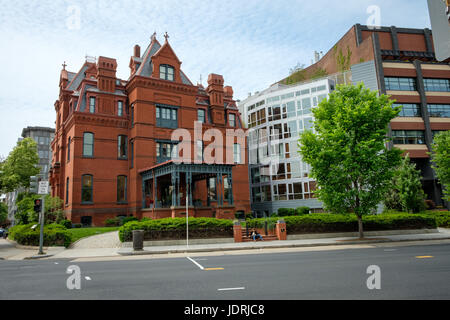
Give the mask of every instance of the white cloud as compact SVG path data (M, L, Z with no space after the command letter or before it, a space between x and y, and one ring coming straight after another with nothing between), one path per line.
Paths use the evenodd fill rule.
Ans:
M114 57L118 62L118 76L127 80L129 74L128 63L134 44L140 44L143 52L148 44L151 34L156 30L161 41L163 33L167 31L170 36L170 43L183 63L182 68L193 83L197 83L202 73L204 85L209 73L222 73L227 85L234 86L235 98L244 99L248 93L263 89L286 76L290 68L299 63L309 64L315 50L327 52L354 23L365 24L367 19L366 7L374 4L380 6L383 25L396 25L400 27L429 27L428 14L426 4L408 0L348 0L344 2L331 0L299 1L238 0L222 1L139 0L123 1L99 0L81 1L73 0L56 2L48 0L34 1L14 1L0 0L0 37L3 43L0 58L2 67L0 81L0 134L3 138L0 147L0 155L6 156L15 144L25 126L54 126L55 114L53 105L58 96L59 73L63 62L67 62L69 71L78 71L84 61L85 55ZM73 11L67 11L70 6L78 7L80 14L80 28L74 30L67 27L68 19L73 18Z

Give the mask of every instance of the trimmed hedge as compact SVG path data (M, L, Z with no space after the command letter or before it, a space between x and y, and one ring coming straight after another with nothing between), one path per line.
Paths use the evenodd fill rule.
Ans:
M166 219L152 220L144 220L140 222L134 221L124 224L119 230L119 237L121 242L132 241L132 230L144 230L144 240L180 240L186 238L186 218L164 218ZM189 238L193 239L212 238L233 237L233 221L213 218L189 218Z
M283 218L286 223L287 234L322 233L339 232L354 232L358 231L358 223L356 215L352 214L311 214L300 216L288 216ZM364 231L400 230L411 229L433 229L437 227L436 219L427 215L419 214L383 214L379 215L368 215L363 217L363 225ZM260 228L264 226L265 219L246 220L249 228ZM276 223L279 218L269 218L269 223Z
M31 227L37 224L33 223L30 224L22 225L15 226L9 229L9 233L8 237L13 240L22 245L39 246L40 234L40 227L38 224L34 230ZM71 242L71 238L69 233L65 227L61 225L56 224L44 225L44 229L43 246L63 246L68 247Z
M450 212L448 211L431 211L433 212L429 212L425 213L427 216L435 218L439 227L448 228L450 228Z
M450 228L450 212L448 211L434 210L429 210L420 213L418 214L437 219L436 220L437 224L438 227L449 228ZM386 213L395 214L405 214L403 213L398 211L392 210L387 210Z
M277 213L270 216L274 217L279 217L294 216L298 216L305 215L310 213L310 208L305 206L301 207L295 208L282 208L278 209Z

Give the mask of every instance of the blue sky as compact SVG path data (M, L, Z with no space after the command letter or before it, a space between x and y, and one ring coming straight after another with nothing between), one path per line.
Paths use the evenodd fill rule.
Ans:
M344 1L328 0L271 0L185 1L177 0L135 0L121 1L105 0L74 1L0 0L0 38L2 43L0 53L1 72L0 77L0 156L6 157L15 145L24 126L43 126L54 127L55 118L54 103L58 98L58 82L62 63L66 61L68 70L76 72L81 68L86 55L112 57L118 60L118 77L128 80L129 72L128 64L135 44L140 44L142 54L149 42L154 31L161 42L165 31L170 35L169 41L182 63L182 68L192 82L197 83L201 74L205 85L208 74L216 73L224 75L225 84L233 87L236 99L245 99L249 92L261 91L271 84L287 76L290 69L298 63L309 65L315 50L326 52L356 23L366 24L370 15L366 10L374 4L380 8L381 25L417 28L431 28L426 0L348 0Z

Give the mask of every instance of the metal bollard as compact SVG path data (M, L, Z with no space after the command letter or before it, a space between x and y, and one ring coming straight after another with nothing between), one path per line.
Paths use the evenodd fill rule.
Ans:
M133 245L133 250L136 251L142 251L144 246L143 244L144 240L144 230L134 230L132 231Z

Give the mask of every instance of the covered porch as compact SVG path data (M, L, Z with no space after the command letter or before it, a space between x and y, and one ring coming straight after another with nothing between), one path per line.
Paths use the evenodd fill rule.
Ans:
M142 203L141 216L153 219L158 219L172 217L185 217L187 208L190 217L212 217L224 219L233 219L235 214L235 208L233 198L233 182L232 171L233 165L228 165L188 164L169 161L141 171L140 172L142 179Z

